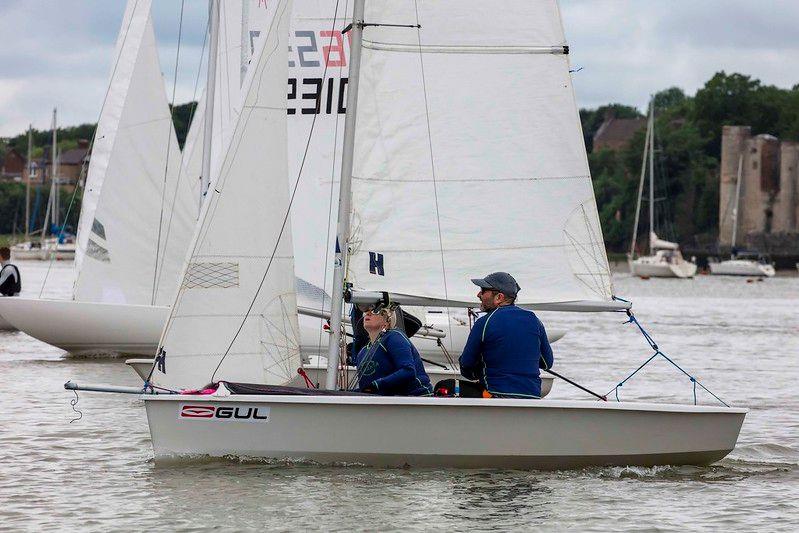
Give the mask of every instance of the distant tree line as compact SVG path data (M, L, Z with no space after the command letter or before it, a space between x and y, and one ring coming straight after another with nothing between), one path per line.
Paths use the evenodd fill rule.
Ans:
M769 133L783 140L799 140L799 83L789 90L766 85L748 76L718 72L693 97L687 96L678 88L670 88L655 94L655 158L657 227L661 229L664 238L672 239L687 245L715 242L718 233L719 171L722 125L751 125L753 135ZM624 252L630 244L643 153L645 130L638 131L626 149L593 151L593 136L610 110L619 118L643 117L637 109L620 104L613 104L593 110L581 110L580 114L589 154L589 163L606 244L611 251ZM646 221L647 203L642 204L643 233L648 232Z
M722 125L750 125L754 134L769 133L783 140L799 140L799 83L790 89L779 89L742 74L718 72L692 98L675 86L655 94L655 129L658 225L664 237L690 245L697 241L708 242L715 240L718 232L719 165ZM640 130L625 149L593 151L593 137L609 111L619 118L643 117L642 112L631 106L615 103L580 112L598 208L606 243L611 251L624 252L629 245L632 229L646 131ZM0 186L0 233L11 233L14 227L24 229L24 184L8 183ZM93 139L95 124L58 128L59 148L63 150L75 147L79 139ZM190 102L174 107L172 115L179 144L183 147L196 104ZM24 156L27 149L27 131L0 143L0 152L13 147ZM34 157L40 156L44 146L50 145L51 131L33 130ZM642 217L648 208L645 202L642 206Z

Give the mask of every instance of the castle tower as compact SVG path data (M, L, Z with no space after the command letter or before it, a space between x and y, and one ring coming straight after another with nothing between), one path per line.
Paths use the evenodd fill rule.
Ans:
M746 160L746 144L751 137L751 128L747 126L723 126L721 152L719 219L719 245L728 247L731 245L733 212L735 201L739 160L743 154ZM741 226L741 219L739 215L739 241L743 236L740 230ZM740 198L744 198L744 191L742 187ZM746 161L744 161L744 168L746 168Z
M797 210L799 205L799 142L782 142L780 148L780 179L779 192L774 207L773 232L796 232L799 228L799 223Z
M780 142L776 137L766 134L761 134L746 141L746 153L744 157L743 176L738 217L738 244L744 243L746 235L751 232L764 233L771 233L774 220L774 205L779 191L780 181L779 175L780 167Z

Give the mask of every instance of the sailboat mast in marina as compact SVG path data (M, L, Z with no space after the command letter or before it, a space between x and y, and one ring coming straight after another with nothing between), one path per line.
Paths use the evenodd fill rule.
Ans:
M696 273L697 268L696 264L683 258L677 243L664 240L658 237L655 227L655 167L654 163L655 153L655 97L650 99L645 143L634 223L628 262L631 274L643 278L655 277L672 278L692 278ZM648 203L649 223L649 255L636 258L635 252L643 190L646 174L647 162L649 171Z
M334 299L329 355L336 360L345 282L349 301L389 298L409 305L435 302L448 307L474 306L470 275L502 268L518 274L524 308L582 311L619 311L630 306L614 299L569 70L568 52L556 2L508 1L502 10L481 1L356 1L350 30L361 51L351 62L348 101L348 139L343 157ZM331 362L327 390L286 388L300 364L291 219L293 176L288 175L286 81L290 1L271 1L269 18L244 82L242 106L224 160L208 192L150 382L145 383L144 399L156 460L185 455L239 456L422 466L552 468L604 465L705 464L722 458L733 449L746 411L738 408L618 402L373 396L342 390L334 379L339 367ZM480 217L487 200L502 204L495 217ZM492 439L475 438L473 427L493 427ZM496 93L511 96L498 102L489 97ZM196 395L184 389L207 389Z

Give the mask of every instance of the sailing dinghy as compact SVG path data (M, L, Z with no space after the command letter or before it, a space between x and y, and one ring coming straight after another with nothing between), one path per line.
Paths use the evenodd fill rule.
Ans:
M19 329L43 341L72 352L125 352L152 353L152 344L145 340L158 335L168 315L167 305L172 299L196 218L196 197L186 179L178 179L181 158L161 75L150 11L151 0L129 0L117 41L110 83L98 122L83 198L75 263L76 277L72 301L28 298L8 298L0 300L0 313Z
M272 1L270 19L245 84L245 100L218 178L206 201L156 361L143 393L156 461L198 456L237 456L394 466L562 468L600 465L708 464L732 451L747 410L704 406L616 402L375 396L341 390L338 382L343 295L351 301L386 300L457 307L473 305L469 275L507 265L523 286L520 303L527 308L572 311L624 311L630 304L614 299L569 72L567 50L556 2L507 1L504 10L480 1L385 1L355 2L351 27L352 45L339 207L338 246L335 261L327 390L287 387L300 363L290 210L293 176L288 176L285 78L289 1ZM229 237L254 226L257 254L242 240ZM184 387L204 388L200 393L173 393ZM394 233L401 219L408 238ZM68 389L101 390L67 383ZM504 207L482 217L498 201Z

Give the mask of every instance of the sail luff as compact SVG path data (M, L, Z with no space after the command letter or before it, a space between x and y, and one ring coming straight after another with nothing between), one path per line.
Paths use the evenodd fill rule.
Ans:
M209 56L207 74L205 106L204 118L205 122L202 157L202 168L199 204L201 206L210 185L211 178L212 150L216 80L219 40L219 0L209 0Z

